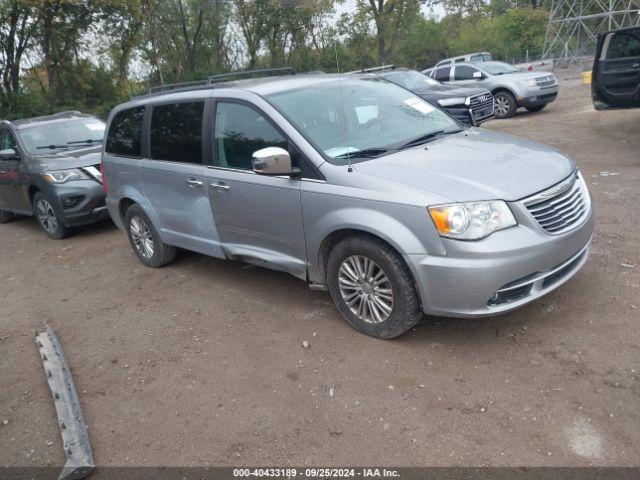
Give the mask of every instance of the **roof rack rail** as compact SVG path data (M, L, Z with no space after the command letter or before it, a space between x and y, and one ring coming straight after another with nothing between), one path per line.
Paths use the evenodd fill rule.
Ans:
M395 65L391 64L389 65L384 65L376 67L359 69L354 71L346 72L346 74L367 73L368 73L385 70L393 70L396 68Z
M205 86L209 84L208 80L199 80L195 81L182 82L151 87L147 95L152 95L174 90L183 89L188 89L196 87Z
M142 98L161 94L162 93L175 91L176 92L195 90L205 88L215 88L215 84L225 81L236 79L250 78L254 76L265 74L272 74L295 75L296 71L290 67L280 67L276 68L269 68L249 70L213 75L204 80L188 81L151 87L147 93L135 96L132 98Z
M280 67L276 68L270 68L247 70L227 73L210 76L207 81L211 84L228 80L235 78L251 78L251 77L263 74L272 74L295 75L296 71L291 67Z

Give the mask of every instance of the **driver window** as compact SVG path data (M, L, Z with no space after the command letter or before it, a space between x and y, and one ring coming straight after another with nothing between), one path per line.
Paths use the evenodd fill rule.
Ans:
M454 80L473 80L473 75L477 70L472 67L464 65L459 65L461 66L456 66L454 73Z
M11 132L5 129L0 130L0 150L13 149L17 152L17 146L14 138Z
M242 104L229 102L217 102L216 110L214 145L217 165L225 167L252 171L252 153L260 149L275 146L287 149L289 143L264 116L253 108Z

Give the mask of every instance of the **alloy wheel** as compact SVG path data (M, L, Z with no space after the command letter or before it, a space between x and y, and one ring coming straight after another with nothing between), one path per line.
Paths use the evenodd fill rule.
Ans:
M58 220L54 210L50 203L45 199L40 199L36 205L36 212L39 221L42 227L50 234L55 234L58 227Z
M129 227L133 243L137 251L145 258L149 259L153 257L154 253L154 244L153 237L149 228L144 220L140 216L135 216L131 218Z
M494 106L496 114L500 117L507 115L511 107L510 100L503 96L497 96L494 101L496 102Z
M338 276L338 282L341 296L353 314L366 323L381 323L387 320L393 311L394 301L394 293L389 279L383 269L371 259L361 255L354 255L345 259L340 266Z

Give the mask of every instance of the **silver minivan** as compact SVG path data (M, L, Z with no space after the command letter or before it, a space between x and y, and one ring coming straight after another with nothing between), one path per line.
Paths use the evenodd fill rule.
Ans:
M505 134L464 126L441 110L403 88L372 76L313 74L167 87L114 108L109 117L103 152L103 175L108 209L115 223L126 231L135 254L146 266L159 267L172 261L178 247L225 259L235 259L291 273L316 289L328 289L339 311L355 329L378 338L394 338L415 326L425 314L456 317L479 317L500 314L527 304L563 284L580 269L588 258L595 217L585 182L573 161L555 149Z

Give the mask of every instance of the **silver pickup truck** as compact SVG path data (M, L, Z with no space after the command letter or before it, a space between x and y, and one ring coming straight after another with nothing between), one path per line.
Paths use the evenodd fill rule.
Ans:
M459 63L433 68L422 72L441 82L464 86L475 86L485 88L493 93L495 101L495 108L494 113L497 118L508 118L514 115L519 107L523 107L532 112L540 111L549 103L556 99L558 91L558 83L554 74L549 72L543 72L521 71L515 67L503 62L487 62Z

